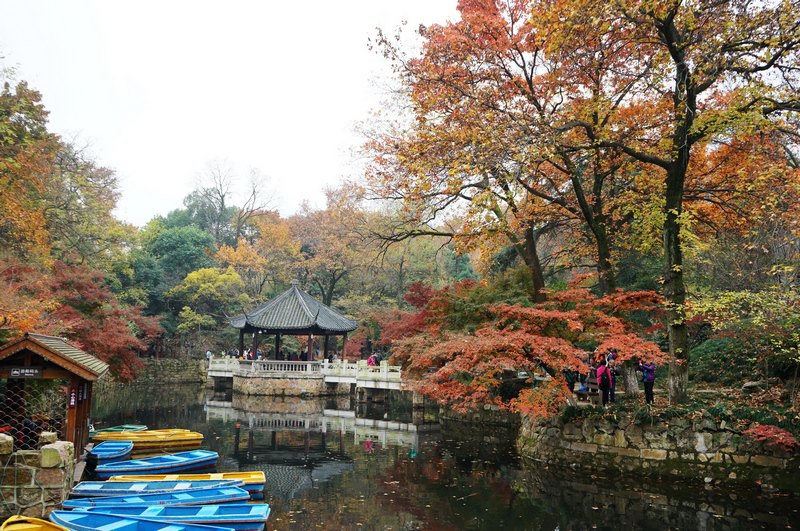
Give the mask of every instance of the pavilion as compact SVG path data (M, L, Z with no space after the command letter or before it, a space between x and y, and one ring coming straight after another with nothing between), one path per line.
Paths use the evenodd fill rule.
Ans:
M252 353L258 352L260 335L274 335L274 347L275 359L281 359L281 337L285 335L307 337L307 348L302 358L307 361L313 361L313 342L315 336L324 336L322 353L325 357L330 350L329 337L343 336L342 351L346 343L347 333L356 329L358 323L341 315L298 288L298 282L294 279L291 288L271 300L240 316L235 317L230 320L231 325L239 330L239 353L244 352L244 334L252 334Z
M0 346L0 423L0 431L7 431L14 436L16 445L23 449L35 449L39 434L43 431L52 431L57 433L60 439L74 443L75 448L83 448L88 442L88 421L91 410L92 384L109 369L108 365L100 359L73 346L61 338L27 332L20 338Z

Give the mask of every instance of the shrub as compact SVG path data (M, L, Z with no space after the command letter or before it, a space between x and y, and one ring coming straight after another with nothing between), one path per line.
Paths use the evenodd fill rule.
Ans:
M785 430L776 426L756 424L743 431L743 434L748 436L756 440L763 442L768 446L776 446L785 451L789 452L800 449L800 443L792 434Z
M728 386L739 386L745 380L758 378L760 374L755 360L747 354L743 346L732 338L713 338L705 341L691 351L689 373L693 379L705 382L722 384Z

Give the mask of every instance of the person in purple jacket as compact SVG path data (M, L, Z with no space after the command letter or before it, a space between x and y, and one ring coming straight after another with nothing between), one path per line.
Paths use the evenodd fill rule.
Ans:
M650 404L653 403L653 390L656 366L652 359L647 359L646 362L640 362L639 369L643 375L643 379L646 403Z

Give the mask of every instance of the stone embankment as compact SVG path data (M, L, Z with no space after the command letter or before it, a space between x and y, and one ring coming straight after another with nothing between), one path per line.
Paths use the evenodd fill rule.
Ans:
M47 516L51 510L58 508L67 497L72 487L75 460L73 443L64 441L57 441L55 433L45 432L40 435L40 450L13 450L13 438L5 434L0 434L0 463L2 467L0 475L0 521L14 514L19 514L41 518Z
M718 422L707 413L694 418L678 418L654 424L638 425L631 414L613 413L578 419L563 420L557 417L541 423L531 419L523 419L517 443L519 453L525 457L551 464L568 465L577 468L608 473L617 472L630 472L647 476L687 479L711 484L745 486L757 486L768 491L775 490L800 493L800 454L791 454L743 436L724 421Z
M137 382L142 383L173 383L177 384L190 383L200 383L204 384L207 380L207 365L205 360L188 358L149 358L141 360L144 362L144 368L138 374Z

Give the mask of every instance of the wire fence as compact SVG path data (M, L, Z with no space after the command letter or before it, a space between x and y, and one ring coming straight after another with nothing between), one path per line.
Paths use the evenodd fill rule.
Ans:
M9 379L0 381L0 431L13 437L15 450L37 449L40 435L43 431L56 432L61 440L65 437L68 381L64 380Z

